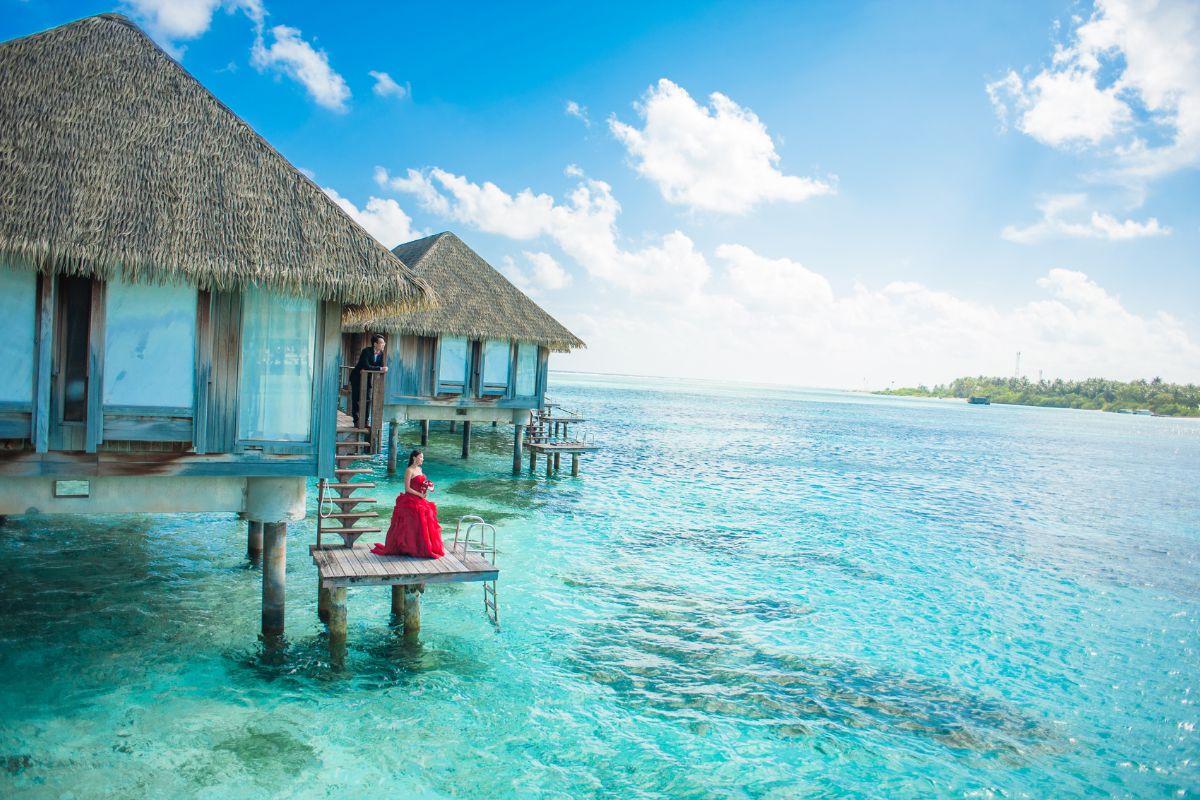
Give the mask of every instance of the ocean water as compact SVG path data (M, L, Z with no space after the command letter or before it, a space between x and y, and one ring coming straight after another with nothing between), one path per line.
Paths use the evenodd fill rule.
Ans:
M0 797L670 798L1181 797L1200 794L1200 425L1193 421L692 382L552 374L552 398L585 414L604 451L585 458L581 477L511 474L511 428L478 428L471 461L458 459L460 438L435 425L426 464L444 524L478 512L501 530L500 631L485 620L479 584L428 588L420 642L407 642L389 622L387 589L350 589L348 654L341 668L332 665L316 614L311 522L292 526L288 547L287 649L266 653L258 643L260 575L244 561L245 526L229 515L18 518L0 531ZM400 489L376 462L382 512Z

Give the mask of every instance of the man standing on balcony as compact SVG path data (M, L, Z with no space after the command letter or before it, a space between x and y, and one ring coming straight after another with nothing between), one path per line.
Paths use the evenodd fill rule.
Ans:
M372 402L373 388L368 389L365 408L360 412L360 377L363 370L386 373L385 357L384 350L386 346L386 339L381 335L377 334L372 337L371 347L364 348L361 352L357 363L350 374L351 398L351 410L354 421L355 427L368 427Z

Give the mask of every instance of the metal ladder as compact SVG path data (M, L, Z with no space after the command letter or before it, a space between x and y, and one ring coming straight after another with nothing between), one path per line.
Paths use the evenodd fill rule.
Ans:
M470 553L477 553L494 566L497 560L496 530L495 526L484 521L482 517L475 515L467 515L459 518L455 531L451 551L457 553L460 548L464 558ZM497 593L497 580L483 582L483 603L485 613L498 630L500 626Z

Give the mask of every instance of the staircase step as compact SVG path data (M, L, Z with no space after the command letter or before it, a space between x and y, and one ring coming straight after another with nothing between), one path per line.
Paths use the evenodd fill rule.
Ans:
M368 474L372 473L372 469L340 469L340 468L333 471L336 476L352 475L359 474Z
M338 433L370 433L370 428L358 427L343 428L339 427L337 430Z
M377 498L371 497L327 497L326 500L333 503L342 504L373 503L378 502Z
M370 454L337 454L334 459L340 462L344 461L348 462L353 461L368 460L371 458Z
M371 482L367 482L352 482L330 483L326 484L326 488L339 490L346 489L375 488L376 484Z
M380 515L376 512L341 512L323 515L321 519L356 520L366 518L375 518Z
M377 533L382 532L383 528L369 527L323 527L321 531L322 535L333 533L338 533L342 531L353 531L359 533Z
M367 447L370 443L366 441L352 440L345 440L336 442L337 447Z

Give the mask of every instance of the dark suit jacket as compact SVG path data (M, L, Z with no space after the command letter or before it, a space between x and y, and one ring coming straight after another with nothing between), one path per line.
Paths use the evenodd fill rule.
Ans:
M350 375L351 383L352 387L357 387L360 374L363 370L380 371L384 365L386 358L386 351L376 355L372 346L362 349L358 361Z

